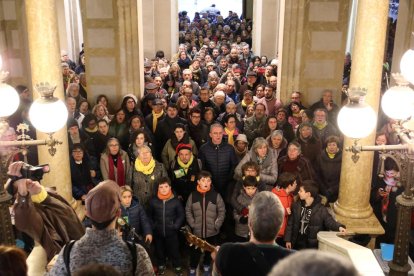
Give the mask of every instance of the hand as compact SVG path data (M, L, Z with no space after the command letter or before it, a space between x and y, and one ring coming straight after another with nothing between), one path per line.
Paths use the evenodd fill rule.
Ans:
M288 206L288 208L286 208L286 213L289 215L291 215L291 210Z
M221 246L216 246L216 250L212 252L211 253L211 257L214 262L217 255L218 250L219 252L220 247Z
M292 249L292 245L291 242L286 242L286 248L288 249Z
M333 106L333 104L334 103L330 102L326 105L326 109L329 111L331 111L333 108L332 104Z
M378 194L382 197L383 197L385 196L389 193L382 188L379 188L378 190Z
M339 227L339 232L346 234L345 233L347 232L345 228L343 227Z
M149 234L145 236L145 242L149 244L152 242L153 236L150 234Z
M92 178L96 177L96 171L94 170L90 170L90 174Z
M86 199L86 195L82 195L81 198L82 201L85 201Z
M23 167L24 162L20 161L16 162L15 162L9 165L7 174L11 176L23 177L22 176L21 171L22 165Z

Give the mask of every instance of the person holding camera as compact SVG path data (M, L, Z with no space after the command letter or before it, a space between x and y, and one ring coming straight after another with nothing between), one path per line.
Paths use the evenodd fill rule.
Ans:
M34 167L20 161L11 164L8 169L8 175L11 177L6 184L7 191L16 198L13 208L16 229L27 234L36 241L39 242L46 252L48 262L58 253L65 244L71 240L78 239L84 235L84 229L75 212L66 200L54 191L48 190L39 183L46 169L45 167Z

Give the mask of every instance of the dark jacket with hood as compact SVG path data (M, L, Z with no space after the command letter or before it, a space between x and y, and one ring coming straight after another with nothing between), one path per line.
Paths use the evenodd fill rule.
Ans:
M334 158L330 158L327 153L325 148L323 149L317 160L315 167L316 172L320 186L320 190L322 195L326 196L329 202L334 202L337 200L339 191L339 184L341 171L342 155L342 151L340 150L335 154Z
M133 196L130 207L125 207L121 204L121 216L128 222L129 226L134 229L128 229L131 231L123 231L123 239L127 241L134 240L133 234L132 234L131 230L135 231L136 234L143 236L144 239L147 234L152 234L151 224L143 208L139 203L137 198Z

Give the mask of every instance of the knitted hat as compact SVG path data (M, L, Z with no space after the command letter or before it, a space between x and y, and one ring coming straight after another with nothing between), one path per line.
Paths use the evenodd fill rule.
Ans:
M238 134L237 139L236 137L236 142L239 141L240 141L244 142L248 144L247 136L244 134Z
M178 152L185 149L191 151L192 151L192 146L193 145L189 144L180 143L176 148L176 154L180 153Z
M86 197L85 203L86 209L86 214L89 218L95 222L100 223L106 222L114 219L117 213L120 208L120 199L119 188L118 184L114 181L110 180L105 180L89 191Z

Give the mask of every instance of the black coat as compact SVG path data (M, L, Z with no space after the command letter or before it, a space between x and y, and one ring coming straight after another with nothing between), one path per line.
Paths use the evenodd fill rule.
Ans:
M196 126L190 122L189 121L188 128L188 133L191 138L195 143L197 147L199 150L201 146L208 141L209 137L209 131L208 126L201 122Z
M334 202L338 199L340 176L341 172L342 154L341 150L338 151L333 159L329 158L327 153L325 149L323 149L317 160L315 168L319 184L320 182L320 193L326 196L329 202Z
M72 194L75 199L80 200L82 196L87 194L94 186L91 176L90 172L91 168L88 157L85 156L82 161L82 164L76 164L74 158L70 156L70 167L72 186Z
M150 219L152 223L153 229L155 235L165 237L175 235L182 225L185 219L185 215L183 207L180 201L179 201L175 196L167 200L161 200L157 197L153 197L150 201L150 206L148 210L148 214Z
M166 116L158 123L155 134L154 133L155 139L154 147L155 151L155 155L158 159L161 155L162 149L163 149L166 143L174 134L174 129L177 123L181 123L182 124L187 125L187 121L186 120L181 118L177 115L175 118L171 118L168 116Z
M187 173L182 176L180 169L182 170L177 161L177 156L171 166L170 173L170 177L172 185L173 190L175 191L177 195L182 197L182 201L184 206L188 198L191 193L196 190L197 184L197 176L201 169L201 161L195 157L194 158L192 163L188 169Z
M345 226L334 220L334 218L328 212L327 208L320 203L320 199L319 197L314 200L311 206L312 210L308 227L308 230L306 231L307 237L307 248L317 248L318 244L317 233L321 231L339 231L339 227L343 227ZM294 249L295 244L300 233L301 223L301 210L304 205L304 201L299 200L294 203L291 208L292 213L289 217L288 223L286 229L284 238L286 242L291 242Z
M222 143L218 145L214 145L210 140L200 148L199 153L199 159L201 160L203 169L209 171L212 175L212 183L216 191L220 193L224 200L230 182L232 181L234 170L238 162L234 149L234 147L229 144L222 141Z

